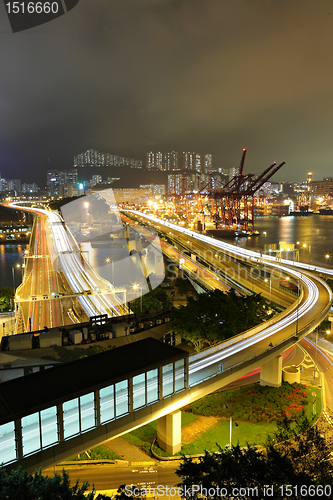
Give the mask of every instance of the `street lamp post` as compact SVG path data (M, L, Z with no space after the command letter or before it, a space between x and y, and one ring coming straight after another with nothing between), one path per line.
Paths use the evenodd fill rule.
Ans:
M13 286L14 295L12 301L12 332L14 332L14 321L16 317L16 313L15 294L16 289L15 282L15 267L18 268L22 267L19 265L21 264L16 264L16 266L12 266L12 270ZM23 280L23 277L22 278Z
M270 290L269 295L269 299L271 303L271 278L268 279L267 277L266 279L263 280L267 283L268 281L269 283Z
M296 309L297 314L296 329L296 336L298 336L298 319L299 303L300 287L300 282L298 278L297 283L297 311Z
M230 450L232 446L232 425L233 421L232 420L232 416L230 416L230 429L229 444ZM234 422L235 426L238 427L238 426L237 422Z
M311 245L308 246L309 258L309 266L311 262L310 253L311 255ZM305 243L301 246L304 248L308 247L307 246L307 244Z
M232 416L230 416L230 425L229 442L229 447L231 450L232 444ZM224 408L228 409L228 406L225 402L224 404ZM238 427L238 426L237 422L234 422L236 427Z
M15 269L16 268L12 267L12 275L13 283L14 295L15 293Z
M142 293L143 287L138 285L139 284L135 284L134 286L133 284L133 289L136 290L140 290L140 310L142 314L142 295L143 295Z
M12 266L12 275L13 281L14 295L15 293L15 268L19 268L21 267L20 264L16 264L16 266ZM23 276L23 271L22 272L22 278ZM23 265L22 268L23 269Z
M111 282L113 286L115 286L114 283L114 263L109 257L107 258L106 259L106 263L111 264Z
M318 339L318 329L317 327L316 334L316 343L315 358L314 375L314 383L316 380L317 363L317 355Z

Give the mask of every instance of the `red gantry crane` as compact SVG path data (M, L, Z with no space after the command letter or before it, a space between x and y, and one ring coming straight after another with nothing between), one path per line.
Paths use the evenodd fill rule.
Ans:
M282 162L278 166L275 162L263 171L260 175L248 174L243 173L246 149L243 149L242 156L238 173L227 183L221 189L211 189L211 180L205 187L200 190L201 196L208 196L212 201L211 213L215 222L216 228L219 228L254 232L254 203L255 195L258 191L286 162Z

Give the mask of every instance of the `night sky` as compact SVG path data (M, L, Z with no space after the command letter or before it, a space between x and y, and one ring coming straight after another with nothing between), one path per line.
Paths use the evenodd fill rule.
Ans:
M54 21L32 29L12 34L4 5L0 4L0 169L4 178L20 178L25 182L46 183L46 170L72 168L74 155L91 148L144 160L147 151L194 151L202 154L212 153L214 167L238 167L243 147L247 147L246 171L260 172L274 161L287 162L275 179L304 179L310 170L316 180L333 173L333 0L81 0L74 9Z

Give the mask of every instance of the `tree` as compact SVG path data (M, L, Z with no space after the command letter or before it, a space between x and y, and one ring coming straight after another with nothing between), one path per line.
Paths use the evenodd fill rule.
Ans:
M169 299L167 294L164 290L158 287L147 294L142 296L142 312L149 311L158 311L164 309L170 305ZM141 297L140 297L132 301L130 306L134 313L141 313Z
M134 485L128 485L122 484L124 485L120 485L114 498L116 500L144 500L146 497L144 489L141 489Z
M111 497L99 494L96 498L94 488L87 494L89 483L85 482L79 487L79 481L75 482L74 486L70 485L69 473L63 470L61 475L57 473L53 477L43 476L41 470L37 471L33 474L31 474L19 467L8 472L2 467L0 469L0 500L111 500Z
M195 290L189 281L186 277L182 277L176 279L173 284L177 287L179 293L183 295L185 295L189 293L189 292L193 294L194 295L196 295L196 291Z
M254 447L249 446L242 448L238 445L231 448L220 449L220 453L212 453L206 452L204 456L195 461L191 458L183 457L176 474L183 479L179 486L183 487L183 494L188 498L198 498L198 494L209 499L219 499L232 497L236 499L271 498L291 499L318 498L328 498L332 495L314 494L315 485L326 485L333 488L333 471L330 460L331 445L321 436L321 431L315 426L308 426L305 419L301 419L300 425L293 430L288 422L289 430L293 435L292 439L276 445L270 442L265 450L259 451ZM294 434L300 429L304 429L302 434ZM285 490L285 485L292 485L289 490ZM192 489L193 485L200 487ZM268 495L267 485L270 489Z
M205 344L214 344L222 341L257 325L261 323L267 314L265 309L266 303L264 299L258 293L244 298L236 293L233 289L226 293L217 289L205 294L200 294L196 297L189 297L187 305L180 308L174 311L174 330L191 343L198 350Z
M291 461L296 472L303 472L312 476L325 478L326 484L328 479L332 473L331 457L332 445L332 439L326 439L323 434L325 431L318 422L315 424L304 415L293 423L285 417L278 424L278 429L274 434L273 440L269 440L267 444L271 446L275 444L275 449L284 454Z
M14 294L14 289L9 287L4 287L0 288L0 309L7 309L11 308L11 302L13 298Z
M199 458L199 462L194 462L193 459L184 457L176 474L183 479L179 486L186 487L187 497L196 499L201 491L205 493L203 497L216 499L233 497L235 499L253 499L256 495L253 491L258 490L258 497L263 499L266 485L271 485L277 491L273 498L277 498L279 484L296 484L297 478L288 459L281 456L273 451L268 458L261 452L250 446L243 449L238 445L220 451L220 453L212 453L206 452L204 456ZM193 491L192 485L200 486L200 491ZM236 492L246 488L240 495Z

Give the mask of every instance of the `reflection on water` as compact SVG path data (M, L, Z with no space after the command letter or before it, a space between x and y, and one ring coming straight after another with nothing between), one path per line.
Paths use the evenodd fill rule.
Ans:
M263 250L265 245L274 244L278 245L279 241L285 241L290 244L300 242L297 246L300 250L300 260L306 262L329 265L333 265L333 215L323 215L315 214L310 216L304 217L257 218L255 224L255 229L261 232L259 237L243 238L239 238L239 245L247 248ZM331 259L325 259L325 254L331 254Z
M256 229L260 231L260 236L248 238L235 239L234 243L247 248L263 250L265 245L274 244L284 241L291 244L299 241L300 255L300 260L308 262L327 265L333 267L333 215L320 215L315 214L307 217L257 218L255 223ZM21 269L16 268L16 264L22 264L24 251L27 245L0 245L0 286L13 287L13 275L12 268L14 268L15 288L21 283ZM110 257L108 248L92 249L89 243L82 243L82 250L89 251L89 262L96 268L103 266ZM118 270L120 274L121 266L109 266L111 274L109 278L111 282L117 282L121 286L121 275L117 280ZM129 254L124 248L112 249L113 261L119 261ZM325 254L330 254L332 259L325 259ZM137 277L133 276L134 283ZM303 244L307 245L304 249Z
M22 281L22 267L18 268L15 266L19 263L20 267L23 263L23 257L24 251L27 245L18 244L12 245L11 244L7 245L1 244L0 247L0 287L14 287L13 274L14 270L15 289L19 286Z

